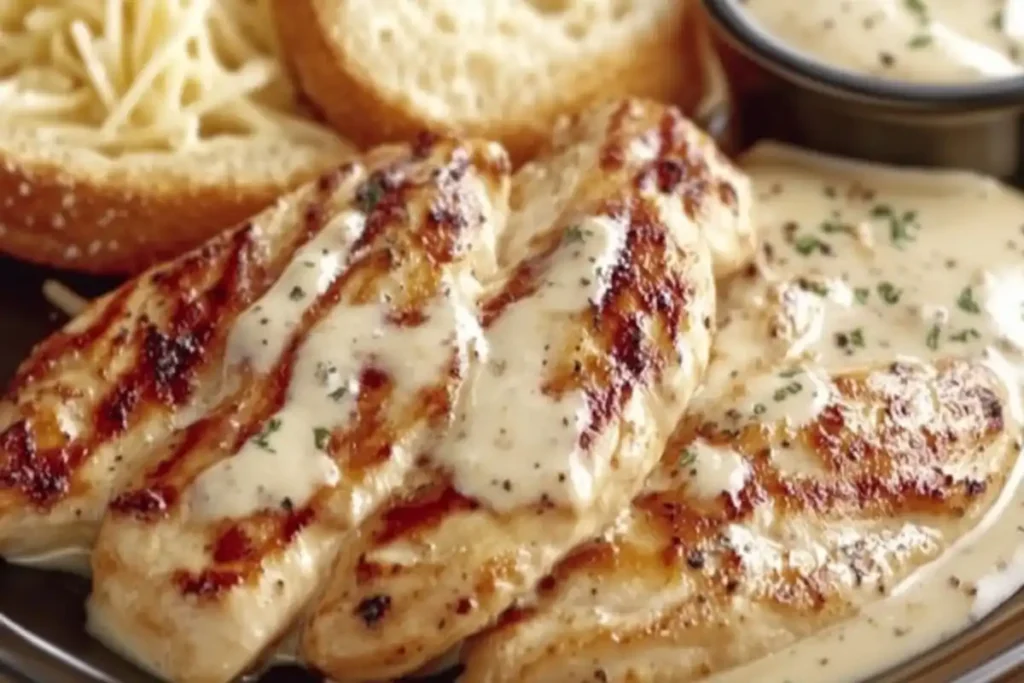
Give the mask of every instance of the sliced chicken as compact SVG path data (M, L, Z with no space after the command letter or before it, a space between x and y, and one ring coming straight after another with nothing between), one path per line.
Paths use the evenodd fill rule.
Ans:
M353 167L325 177L319 186L303 189L267 211L258 221L227 234L179 260L154 269L96 302L62 331L41 343L21 366L0 405L0 550L7 559L43 554L73 546L89 549L111 494L143 466L157 446L200 414L213 402L225 373L225 348L233 321L271 286L298 254L310 251L335 205L339 185L349 186L362 171Z
M715 300L709 235L720 235L721 251L739 259L747 249L749 193L745 180L715 152L705 136L673 110L659 105L629 102L607 106L577 120L548 156L514 179L513 210L503 260L511 265L508 277L486 293L481 304L484 350L460 397L455 423L442 444L425 454L415 480L362 525L358 536L343 545L331 581L301 636L302 658L337 681L383 679L411 672L482 628L545 575L559 558L609 524L636 494L707 367Z
M576 549L543 580L535 601L505 614L499 626L471 642L465 652L465 683L576 681L686 683L760 657L852 615L867 604L884 598L892 587L945 550L973 527L996 499L1021 447L1015 429L1004 423L1005 387L985 365L950 360L937 366L896 364L870 371L844 374L812 384L793 371L770 377L782 387L799 385L820 392L821 404L814 418L797 426L778 415L741 413L732 402L684 420L645 490L611 532Z
M92 554L93 590L88 606L90 628L102 639L148 669L171 681L226 682L252 665L285 631L322 582L344 534L400 484L422 450L446 430L479 333L474 312L480 277L493 277L496 232L505 216L510 166L504 151L488 143L425 139L414 147L379 151L366 170L353 164L333 203L316 206L326 226L313 243L296 255L277 283L236 321L227 350L238 362L238 381L227 382L216 407L160 447L152 463L113 500Z
M750 184L744 175L723 154L712 139L692 125L680 126L678 115L660 117L663 108L634 103L634 107L645 107L640 119L632 119L629 110L606 104L603 113L588 112L564 119L556 129L549 152L516 171L511 200L513 210L507 229L503 234L502 265L512 266L528 256L539 233L547 232L564 211L608 192L609 186L594 182L595 168L612 168L624 163L635 169L669 155L676 165L671 172L686 172L688 183L681 196L688 216L699 225L710 227L702 233L710 249L716 279L727 278L751 264L756 238L751 212ZM678 136L685 137L685 144L679 144Z
M569 554L493 628L470 640L464 651L466 670L459 683L546 683L553 680L610 683L686 683L714 676L733 681L776 680L802 669L793 649L761 671L757 660L848 619L867 617L860 638L887 638L894 623L919 618L917 608L935 594L912 592L918 582L930 582L945 550L953 561L1001 513L1013 521L1024 462L1021 458L1024 378L1024 268L1011 246L1018 243L1023 197L987 179L951 174L936 176L852 164L769 146L744 160L757 196L759 263L720 286L718 328L704 385L689 407L644 490L616 523ZM942 598L967 622L974 611L967 584ZM981 198L990 203L989 234L984 241L969 229ZM800 650L804 666L828 663L821 636ZM892 592L906 590L899 597L914 602L884 604ZM821 670L822 679L845 676L835 667ZM887 619L884 630L873 630L872 615ZM841 630L826 641L843 650Z

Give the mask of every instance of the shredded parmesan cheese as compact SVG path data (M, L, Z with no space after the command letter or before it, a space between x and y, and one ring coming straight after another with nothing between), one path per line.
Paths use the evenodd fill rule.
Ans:
M282 137L315 145L333 143L334 137L326 129L302 118L296 110L294 93L280 65L268 0L0 0L0 124L31 126L46 141L87 147L109 155L158 151L179 151L220 137Z

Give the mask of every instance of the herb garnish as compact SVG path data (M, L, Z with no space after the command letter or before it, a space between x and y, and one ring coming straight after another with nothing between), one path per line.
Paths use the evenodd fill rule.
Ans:
M327 385L332 375L337 372L337 368L331 363L323 361L317 361L314 373L314 377L320 385Z
M926 47L932 44L933 40L933 36L926 34L918 34L909 40L907 44L910 49L918 49Z
M973 339L978 339L982 336L975 328L968 328L949 336L951 341L965 343Z
M925 0L904 0L904 4L909 12L915 15L916 18L921 24L929 22L929 11Z
M910 210L898 215L889 205L877 205L872 210L871 215L876 218L886 219L889 223L890 242L899 249L903 249L906 243L916 241L915 231L921 227L917 224L917 213Z
M773 395L773 399L777 402L782 401L789 396L797 395L804 388L801 382L794 381L776 390Z
M926 337L926 344L929 349L933 350L937 350L939 345L940 329L939 325L937 323L932 325Z
M839 221L838 218L832 218L821 222L820 229L827 234L846 233L852 232L849 226Z
M800 278L797 282L798 286L804 291L808 291L823 297L827 295L829 290L825 283L810 280L806 278Z
M281 426L281 420L278 418L271 418L264 426L262 431L252 438L252 442L257 446L272 453L277 452L269 445L269 439L271 435L279 430Z
M563 240L568 243L577 242L582 242L586 236L590 235L589 231L585 231L578 225L574 225L566 228L563 235Z
M347 389L344 385L328 393L328 397L334 401L337 402L345 397L347 393Z
M359 189L356 194L356 198L359 208L365 213L371 213L383 197L385 192L384 188L380 179L376 177L370 177Z
M829 245L815 236L805 235L794 240L793 244L796 251L802 255L807 256L817 251L823 254L831 253L831 249Z
M850 347L861 348L865 348L865 341L863 328L856 328L848 332L839 332L835 334L835 344L841 348L846 348Z
M300 300L305 297L306 294L304 289L300 286L296 285L291 289L289 293L289 297L292 301L296 301Z
M958 307L965 312L971 314L979 314L981 311L980 307L974 297L974 292L972 287L968 286L962 290L957 300Z
M696 452L690 448L685 448L680 456L679 465L680 467L687 468L693 465L697 458Z
M879 295L886 304L893 305L899 302L902 294L902 290L898 289L890 281L882 281L877 286L877 290Z
M319 450L325 450L330 442L331 435L331 431L324 427L315 427L313 431L315 447Z
M866 304L868 300L871 291L867 288L855 288L854 291L854 296L857 302L861 304Z

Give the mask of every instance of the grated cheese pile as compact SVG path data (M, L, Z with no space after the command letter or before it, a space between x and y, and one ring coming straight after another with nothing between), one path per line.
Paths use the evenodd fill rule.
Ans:
M90 148L108 155L157 151L179 151L223 136L287 138L311 144L329 144L334 138L326 129L304 119L296 111L294 95L280 65L268 0L0 0L0 124L23 125L49 141Z

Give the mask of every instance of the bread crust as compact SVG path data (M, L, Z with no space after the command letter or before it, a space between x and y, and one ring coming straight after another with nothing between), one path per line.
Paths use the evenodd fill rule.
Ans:
M21 139L18 144L0 145L0 251L37 264L96 274L131 274L192 248L265 208L283 193L303 183L346 155L339 150L332 153L298 154L287 141L281 141L282 168L267 168L267 159L255 166L251 163L262 145L250 150L244 142L218 147L193 157L170 154L104 159L85 151L70 148L58 149L44 142Z
M593 60L576 62L552 75L552 86L515 109L503 111L500 120L446 120L419 109L407 93L387 89L362 66L361 60L347 53L344 46L330 36L337 31L329 22L330 11L347 0L272 0L281 46L295 83L331 126L363 148L410 137L422 129L499 140L518 164L535 154L560 116L577 112L600 101L632 96L676 104L691 112L703 95L703 76L695 33L701 29L694 3L677 0L660 0L672 4L675 17L626 50L605 52Z

